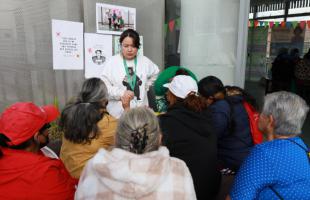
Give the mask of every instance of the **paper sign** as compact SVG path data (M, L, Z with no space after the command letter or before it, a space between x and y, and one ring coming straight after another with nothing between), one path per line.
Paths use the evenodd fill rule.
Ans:
M53 70L83 70L83 23L77 22L66 21L58 20L52 20L52 33L53 55Z
M100 78L100 73L101 75L104 65L105 61L111 56L112 56L112 35L104 35L98 34L86 33L84 34L85 40L85 78L89 78L96 77Z

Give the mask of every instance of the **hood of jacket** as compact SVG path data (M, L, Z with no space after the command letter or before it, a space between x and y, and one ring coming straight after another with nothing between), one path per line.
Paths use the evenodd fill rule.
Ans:
M161 147L156 151L138 155L118 148L115 148L109 152L103 149L100 149L94 158L92 164L93 169L96 171L98 180L112 191L123 197L130 198L139 198L148 194L156 190L158 187L165 179L170 170L170 158L168 149L164 147Z
M173 118L179 121L184 125L188 127L189 129L194 131L200 135L205 136L206 132L210 132L210 128L214 128L209 126L212 125L212 119L209 112L208 113L206 109L204 112L195 112L186 108L182 105L177 104L167 110L169 111L159 117L165 118L165 117L169 118Z

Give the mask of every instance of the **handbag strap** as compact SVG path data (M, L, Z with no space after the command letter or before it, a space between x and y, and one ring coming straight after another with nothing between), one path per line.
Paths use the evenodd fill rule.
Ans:
M289 141L294 144L298 146L304 150L306 153L310 164L310 152L309 148L301 138L299 137L303 142L306 147L303 146L293 140L289 138L285 139L288 141Z

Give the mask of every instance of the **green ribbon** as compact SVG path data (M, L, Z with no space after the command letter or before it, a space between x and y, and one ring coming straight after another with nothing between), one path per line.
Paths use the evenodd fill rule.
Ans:
M132 89L133 92L135 87L136 81L136 77L137 79L136 73L137 61L137 57L135 57L134 60L135 67L133 77L130 76L127 63L125 58L123 58L123 62L127 77L127 80L129 84L131 89Z

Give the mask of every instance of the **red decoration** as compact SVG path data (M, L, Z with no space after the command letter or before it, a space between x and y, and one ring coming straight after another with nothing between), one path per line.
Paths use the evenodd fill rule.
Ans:
M274 22L269 22L269 27L272 28L273 28L274 24Z
M310 21L307 21L307 25L309 29L310 27Z
M285 27L286 26L286 22L282 21L281 23L281 27Z
M256 20L254 22L254 27L258 27L259 22Z
M168 25L169 27L170 32L172 32L174 28L175 24L175 20L170 20Z
M300 28L304 29L306 24L306 21L300 21L299 25L300 27Z

